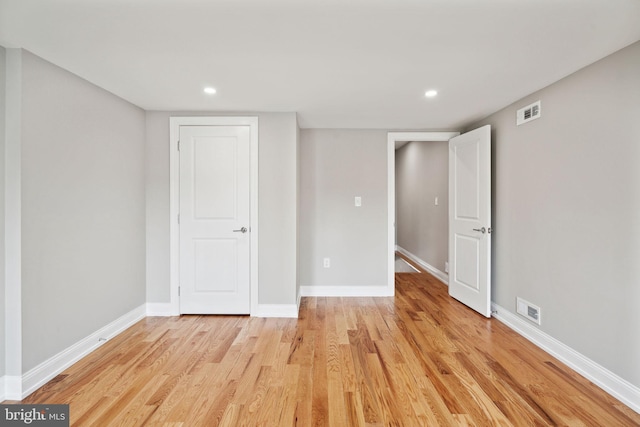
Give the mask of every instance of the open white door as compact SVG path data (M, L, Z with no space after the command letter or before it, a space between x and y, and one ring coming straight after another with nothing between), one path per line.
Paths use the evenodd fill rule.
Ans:
M487 317L491 317L491 253L491 129L488 125L453 138L449 142L449 261L450 265L449 282L449 295Z

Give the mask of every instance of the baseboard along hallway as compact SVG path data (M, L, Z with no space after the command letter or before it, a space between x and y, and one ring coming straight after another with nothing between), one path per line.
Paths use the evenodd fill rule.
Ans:
M415 267L409 262L402 257L400 255L396 254L395 259L395 272L398 273L417 273L420 271Z

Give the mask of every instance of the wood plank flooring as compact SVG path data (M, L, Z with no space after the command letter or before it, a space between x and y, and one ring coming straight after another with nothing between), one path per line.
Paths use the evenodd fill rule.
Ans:
M23 403L70 403L71 425L84 426L409 426L531 426L561 425L580 426L640 426L640 416L494 319L488 320L448 297L446 287L427 273L396 274L396 298L303 298L299 320L217 316L185 316L173 318L146 318L104 345L25 399Z

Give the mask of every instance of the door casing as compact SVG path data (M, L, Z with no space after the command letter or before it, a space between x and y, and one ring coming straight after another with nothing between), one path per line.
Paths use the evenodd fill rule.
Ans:
M250 127L250 229L250 284L251 314L257 313L259 284L258 280L258 262L259 258L258 249L258 129L258 117L244 116L214 116L204 116L200 117L170 117L170 215L169 219L170 227L170 297L171 315L180 315L179 300L179 240L180 234L178 221L179 207L179 160L178 143L180 132L180 126L235 126L242 125Z
M387 254L388 269L387 286L392 296L395 290L395 271L394 263L396 246L395 239L396 220L395 215L396 208L395 203L395 151L396 143L404 142L419 141L427 142L432 141L444 141L448 142L453 137L460 135L460 132L389 132L387 145L388 175L388 255Z

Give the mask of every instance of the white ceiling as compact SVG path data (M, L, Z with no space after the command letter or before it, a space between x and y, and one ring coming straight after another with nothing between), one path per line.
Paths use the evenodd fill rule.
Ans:
M297 112L301 128L457 129L484 117L530 93L640 39L640 0L0 0L0 46L22 47L82 77L147 110L232 111ZM203 94L203 86L212 85L219 91L214 97ZM440 93L435 99L424 98L424 92L433 87Z

